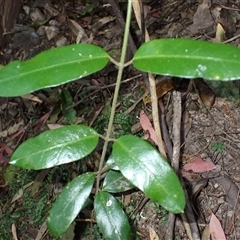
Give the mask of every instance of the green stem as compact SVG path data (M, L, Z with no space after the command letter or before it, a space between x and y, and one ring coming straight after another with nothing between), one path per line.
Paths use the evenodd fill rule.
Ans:
M132 4L132 0L128 0L128 5L126 21L124 36L120 62L119 61L118 68L119 66L118 72L115 90L113 99L112 104L111 112L109 120L108 127L106 134L106 136L100 161L98 174L97 176L96 191L96 195L99 191L101 172L105 162L105 158L107 150L108 145L111 139L110 138L114 118L118 96L119 91L122 77L123 70L125 66L124 61L125 63L125 58L127 49L128 41L130 26L131 18Z

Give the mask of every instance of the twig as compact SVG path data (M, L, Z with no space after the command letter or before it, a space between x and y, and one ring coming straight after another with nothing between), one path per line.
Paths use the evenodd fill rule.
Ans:
M181 217L183 221L187 234L190 240L201 240L199 230L197 225L194 213L192 208L190 202L187 191L186 190L185 184L183 180L181 179L182 186L185 192L186 202L185 213L181 214ZM190 232L189 233L189 228L192 231ZM187 219L188 221L185 220Z
M158 146L159 152L164 156L162 157L166 158L166 152L165 152L162 138L160 126L158 111L158 99L156 91L156 81L153 75L149 73L148 76L149 84L149 88L151 97L152 107L152 112L154 128L155 129ZM141 18L142 16L140 12L141 12L140 1L134 1L133 4L133 6L138 25L141 30L142 25L141 22ZM147 29L145 29L145 40L146 42L150 40L150 38Z
M152 106L152 112L154 128L155 129L158 146L159 151L162 155L165 159L166 157L166 152L165 152L162 138L160 126L158 110L158 99L156 91L156 83L155 79L153 75L149 73L149 79L150 91Z
M233 41L239 38L240 38L240 34L237 35L223 42L224 43L228 43Z
M163 140L166 146L168 158L169 163L171 163L173 152L172 140L170 139L169 132L166 122L165 115L162 111L163 111L160 105L163 105L161 98L159 101L159 116L160 122L162 133Z
M180 148L180 144L181 136L180 138L181 120L182 111L181 100L181 93L174 90L173 95L173 107L174 111L173 120L173 131L172 129L173 135L173 152L171 164L176 174L178 174L179 168ZM173 239L174 233L175 218L175 214L171 213L169 213L168 222L168 229L166 239L171 240Z

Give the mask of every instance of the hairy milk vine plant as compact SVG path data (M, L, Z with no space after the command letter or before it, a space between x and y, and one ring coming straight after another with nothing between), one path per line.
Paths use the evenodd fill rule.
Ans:
M56 237L61 236L67 229L71 223L85 206L96 179L96 192L94 200L94 210L97 223L105 239L130 239L131 228L126 215L114 194L134 188L140 189L144 194L167 210L174 213L180 213L184 211L185 203L185 196L177 176L162 155L149 143L133 135L122 136L114 141L110 157L106 160L106 150L109 142L115 110L124 64L131 14L131 1L129 1L125 33L121 59L118 64L119 70L109 123L100 164L98 172L87 172L73 179L63 190L52 207L48 220L48 227L51 234ZM138 49L131 62L135 68L150 73L188 78L202 78L212 80L234 80L240 78L240 50L233 46L186 39L161 39L147 42ZM104 50L97 46L89 44L76 44L48 50L25 62L17 61L12 62L0 70L0 97L19 96L41 89L60 85L84 77L104 68L111 58ZM98 144L99 136L95 130L87 126L81 125L71 125L47 131L21 144L11 156L10 164L24 168L35 170L49 168L81 159L91 153ZM101 187L100 176L107 171Z

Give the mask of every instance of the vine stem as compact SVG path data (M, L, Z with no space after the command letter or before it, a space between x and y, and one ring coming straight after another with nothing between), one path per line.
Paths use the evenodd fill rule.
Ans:
M125 60L128 42L130 26L131 19L132 5L132 0L128 0L128 4L126 22L124 33L123 45L122 48L120 61L119 63L115 63L118 67L118 73L117 78L116 85L113 98L111 111L107 130L104 144L99 165L99 168L97 176L96 189L96 194L98 193L100 185L101 172L103 168L105 161L106 154L108 145L111 140L110 137L112 131L112 127L115 114L117 101L121 82L124 66L125 68Z

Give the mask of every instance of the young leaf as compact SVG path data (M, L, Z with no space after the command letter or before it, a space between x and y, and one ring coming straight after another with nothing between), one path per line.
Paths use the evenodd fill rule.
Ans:
M120 204L119 203L113 196L106 192L101 191L97 195L94 202L94 209L96 216L97 223L104 237L104 239L109 240L117 240L130 239L130 226L127 218Z
M154 147L147 142L137 137L130 135L125 135L116 140L113 145L113 157L115 162L124 176L126 178L134 185L144 192L150 199L158 203L168 210L174 213L179 213L183 212L185 205L185 196L178 178L175 173L167 162Z
M93 186L95 176L94 173L86 173L77 177L70 182L63 190L59 196L51 209L47 224L50 232L54 237L58 237L62 234L67 230L71 223L76 217L81 209L82 209L90 194Z
M78 79L91 74L105 67L109 59L108 55L104 50L97 46L88 44L75 44L67 46L61 47L48 50L41 53L29 60L23 62L19 61L13 61L0 70L0 83L2 87L0 89L0 96L17 96L25 94L44 88L56 86Z
M118 193L122 192L135 188L120 172L116 171L114 171L110 170L107 174L104 180L103 185L103 189L101 190L114 193Z
M136 51L133 61L133 66L140 70L161 75L167 75L188 78L203 78L213 80L234 80L240 78L240 50L233 46L220 43L214 43L196 40L186 39L162 39L158 40L153 40L145 43Z
M11 157L10 164L12 164L23 168L36 170L41 169L48 168L62 164L68 163L82 158L86 156L93 151L96 146L98 142L98 135L92 128L82 125L74 125L70 126L66 126L52 130L46 131L35 137L26 141L18 147Z

